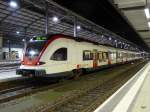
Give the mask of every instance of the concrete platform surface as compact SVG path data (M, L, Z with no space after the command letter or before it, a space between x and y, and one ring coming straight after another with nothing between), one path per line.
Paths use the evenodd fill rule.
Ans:
M147 76L141 89L139 92L139 93L136 98L136 99L133 103L133 105L130 111L131 112L150 112L150 72L147 74ZM150 70L150 68L148 69Z
M111 96L101 105L93 112L150 112L150 62L149 62L127 82Z
M11 69L11 70L4 71L0 71L0 82L3 82L1 81L9 79L13 78L22 77L18 75L16 75L16 70L15 69Z

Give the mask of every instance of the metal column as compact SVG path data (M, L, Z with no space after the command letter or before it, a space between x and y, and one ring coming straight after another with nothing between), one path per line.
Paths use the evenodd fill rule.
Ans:
M48 34L48 25L49 27L48 23L49 25L49 20L47 19L49 19L48 15L49 17L48 12L48 2L45 2L46 6L45 8L46 14L45 12L46 16L45 20L46 18L45 23L45 33Z
M74 17L74 37L77 37L77 19L78 18Z
M11 58L11 49L10 40L8 40L8 47L9 57L9 61Z
M24 39L23 44L24 46L22 47L26 48L27 42L27 28L25 28L24 31Z

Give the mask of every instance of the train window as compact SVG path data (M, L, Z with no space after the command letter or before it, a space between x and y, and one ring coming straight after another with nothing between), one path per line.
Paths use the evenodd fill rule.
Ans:
M61 48L57 50L53 53L53 54L50 59L53 60L59 61L63 61L67 60L67 48Z
M34 42L29 42L27 45L26 49L25 56L30 57L28 58L33 59L39 56L40 53L46 42L47 41L32 41Z
M103 59L105 62L108 58L108 52L103 52Z
M117 59L116 58L116 53L114 52L109 52L109 58L113 60Z
M87 50L84 50L83 53L83 60L92 60L93 58L93 53L92 55L91 51Z

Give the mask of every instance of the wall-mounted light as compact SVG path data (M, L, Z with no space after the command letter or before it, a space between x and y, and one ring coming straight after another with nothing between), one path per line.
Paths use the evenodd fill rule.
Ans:
M10 7L14 8L18 8L18 3L16 1L12 0L9 2Z

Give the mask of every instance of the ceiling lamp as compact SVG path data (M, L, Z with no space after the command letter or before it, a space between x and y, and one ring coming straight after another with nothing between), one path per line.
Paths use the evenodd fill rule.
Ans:
M18 3L16 1L12 0L9 2L10 7L14 8L18 8Z
M145 14L148 20L150 17L150 15L149 8L145 8L145 10L144 8Z

